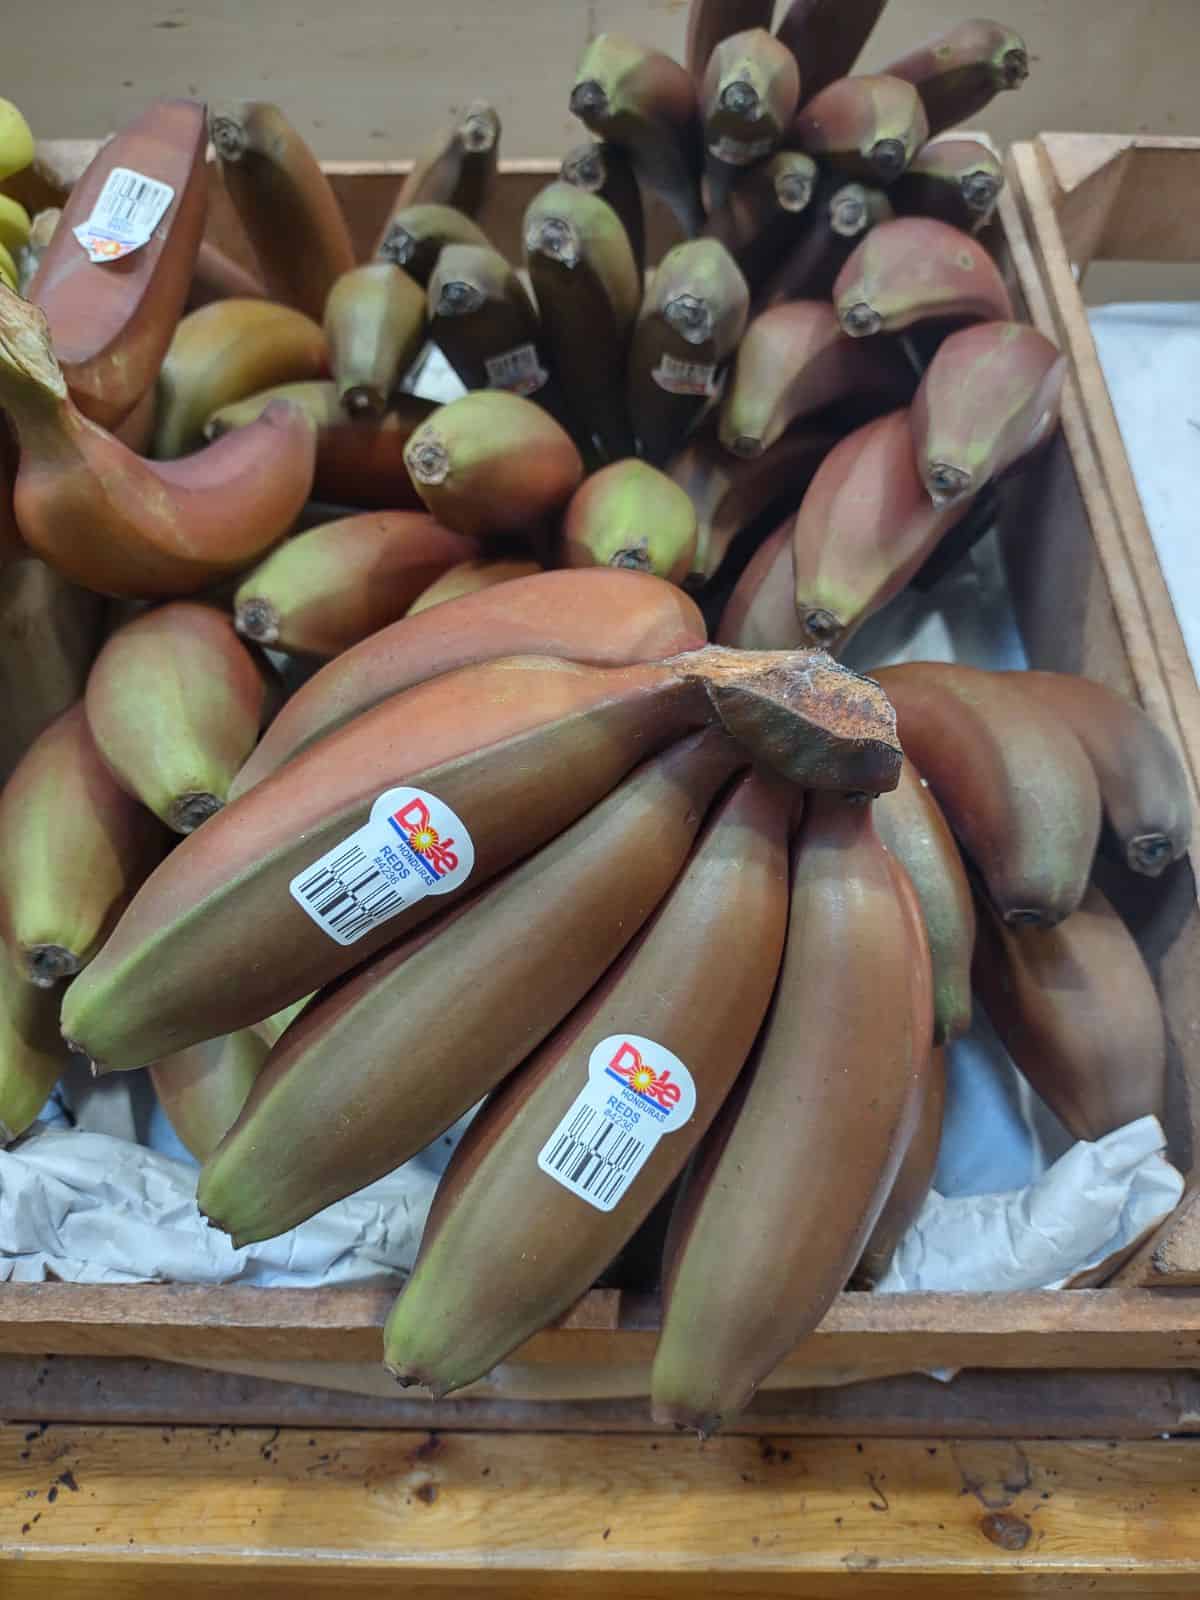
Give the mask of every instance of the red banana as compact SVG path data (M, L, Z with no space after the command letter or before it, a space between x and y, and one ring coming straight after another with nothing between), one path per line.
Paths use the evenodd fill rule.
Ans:
M123 420L154 381L184 306L203 231L207 199L204 161L207 137L204 105L190 100L158 100L102 148L70 192L52 239L29 286L28 297L45 312L54 348L74 402L85 416L110 430ZM146 242L122 258L94 260L74 232L88 224L108 181L149 190L148 180L173 192ZM122 205L138 214L132 195ZM119 169L132 175L126 179L112 175Z
M909 216L885 222L870 231L843 266L833 286L833 298L844 329L855 338L900 331L929 318L1013 321L1015 316L1009 293L997 267L979 243L958 229L935 219Z

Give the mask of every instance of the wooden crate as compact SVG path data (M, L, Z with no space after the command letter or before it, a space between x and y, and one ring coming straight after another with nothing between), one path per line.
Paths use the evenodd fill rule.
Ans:
M1200 212L1186 203L1188 179L1200 173L1200 139L1098 134L1041 134L1033 141L1014 144L1009 157L1009 179L1042 282L1030 301L1034 320L1070 354L1079 406L1072 424L1071 450L1077 463L1088 463L1081 484L1099 546L1110 552L1114 570L1122 553L1129 581L1113 584L1114 600L1127 636L1136 640L1143 678L1158 680L1151 704L1176 737L1188 761L1194 784L1200 788L1200 691L1156 555L1091 332L1081 286L1090 264L1099 261L1200 263Z
M1139 699L1195 760L1200 747L1195 683L1172 648L1178 632L1147 537L1111 484L1117 474L1095 425L1096 396L1089 369L1079 365L1068 380L1061 437L1006 498L1003 538L1020 625L1034 665L1087 674ZM1185 1369L1200 1366L1200 1280L1185 1244L1191 1236L1186 1209L1124 1268L1119 1286L1055 1293L875 1296L846 1293L781 1369L794 1384L940 1367L1001 1368ZM51 1283L0 1288L0 1355L142 1356L214 1364L375 1362L390 1291L371 1289L283 1290L170 1286L86 1287ZM1181 861L1159 883L1134 882L1123 905L1161 988L1171 1039L1170 1147L1173 1158L1190 1173L1200 1107L1200 920L1191 861ZM593 1290L560 1325L536 1336L508 1364L510 1368L588 1371L649 1363L659 1311L652 1299ZM1027 235L1015 194L1003 196L995 240L1015 292L1037 324L1056 334L1063 314ZM405 163L338 164L328 167L361 251L375 239ZM555 169L549 161L505 164L486 224L499 246L519 258L519 224L526 202ZM92 155L94 145L47 146L25 192L31 203L48 203ZM245 253L227 201L214 178L211 234L234 255ZM650 217L651 250L672 236L670 222L657 210Z

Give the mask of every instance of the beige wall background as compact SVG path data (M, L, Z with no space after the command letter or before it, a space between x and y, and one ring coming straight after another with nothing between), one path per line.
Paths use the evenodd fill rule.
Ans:
M504 122L503 153L509 156L555 155L577 142L582 131L565 107L574 65L589 37L606 30L624 31L677 54L682 48L688 0L389 0L211 0L204 4L173 4L168 0L0 0L0 93L18 100L41 136L88 137L111 132L154 95L179 94L210 99L260 97L279 102L324 158L409 156L451 111L472 97L489 98ZM1033 59L1030 79L1020 92L1001 96L979 121L1003 142L1049 129L1200 134L1200 0L995 0L996 12L1025 35ZM861 62L870 71L972 10L967 0L892 0Z

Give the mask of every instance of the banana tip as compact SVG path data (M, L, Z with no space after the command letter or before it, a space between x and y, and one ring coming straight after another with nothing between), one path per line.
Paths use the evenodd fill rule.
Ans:
M482 101L471 105L464 116L458 131L464 149L473 154L484 154L494 149L500 134L500 120L494 108Z
M866 302L856 302L839 309L839 319L844 332L854 338L868 337L877 334L882 326L882 316Z
M906 167L908 159L908 152L903 141L897 138L885 138L877 141L870 150L868 159L876 175L883 181L888 181L899 177Z
M349 415L354 419L376 420L383 416L386 406L385 397L377 390L365 385L353 385L344 390L341 397L343 405Z
M651 1408L652 1420L657 1426L672 1427L678 1431L695 1434L701 1443L711 1437L720 1425L720 1415L704 1412L683 1402L654 1401Z
M80 969L80 962L77 956L63 947L55 945L41 945L28 948L26 952L26 978L37 987L50 988L62 979L74 976Z
M167 820L173 831L185 835L191 833L205 821L222 809L224 803L216 794L205 791L191 791L178 796L169 809Z
M926 464L924 475L926 488L931 500L936 507L943 507L963 498L973 490L972 478L967 472L948 463L935 461Z
M532 255L541 255L568 268L577 266L582 256L582 245L578 232L566 218L552 215L544 215L532 218L526 228L524 239L526 251Z
M602 85L594 79L584 79L576 83L571 92L569 100L569 108L572 114L587 122L589 118L596 120L604 118L608 111L608 97Z
M1053 927L1064 920L1065 913L1058 913L1039 908L1016 907L1003 911L1003 922L1010 927L1026 927L1048 929Z
M233 162L239 161L244 155L248 147L248 139L246 131L240 120L230 113L214 114L210 119L210 137L217 155L222 161Z
M1021 48L1013 48L1006 52L1001 63L1001 76L1003 87L1007 89L1015 89L1021 85L1029 75L1029 62L1027 52Z
M775 180L775 192L778 203L783 210L794 213L798 213L806 209L812 200L814 189L813 178L796 173L785 173Z
M412 258L415 248L415 241L409 230L401 222L392 222L379 246L377 253L378 257L402 267L407 266Z
M435 1399L440 1399L449 1391L449 1387L435 1382L419 1372L414 1371L404 1366L384 1360L385 1369L402 1389L419 1387L425 1390Z
M267 600L261 597L251 597L238 602L235 613L235 628L240 635L262 645L273 645L279 638L279 616L275 607Z
M735 117L749 121L758 120L762 114L762 105L760 96L752 84L741 79L737 79L725 86L722 90L719 97L721 107Z
M1128 866L1134 871L1145 876L1158 877L1175 857L1176 853L1171 840L1164 833L1151 833L1134 837L1127 844L1125 853Z
M427 432L413 436L405 450L404 457L410 474L416 483L429 487L435 487L445 482L450 472L450 457L447 448L437 437Z
M965 173L960 182L960 189L964 202L970 211L983 215L991 211L1002 186L1003 178L981 170Z
M802 611L799 619L808 641L816 648L831 650L845 632L845 626L841 619L829 610L821 608L813 608Z
M696 345L704 343L712 336L714 321L711 309L707 301L701 297L686 293L678 295L666 302L663 308L663 316L668 325L687 342Z

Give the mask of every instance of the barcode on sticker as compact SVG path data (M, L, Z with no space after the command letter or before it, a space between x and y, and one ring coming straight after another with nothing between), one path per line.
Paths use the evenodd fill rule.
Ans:
M119 259L147 243L172 202L175 192L171 186L131 169L116 166L108 175L87 222L74 230L77 238L94 261Z
M696 1102L695 1085L688 1069L679 1058L654 1041L638 1035L617 1034L602 1039L589 1053L587 1081L538 1153L537 1168L595 1208L609 1212L619 1203L653 1152L660 1138L677 1130L691 1118Z
M607 1118L594 1106L577 1102L572 1114L548 1147L538 1164L566 1187L601 1210L613 1209L643 1165L653 1146Z
M403 901L403 893L385 877L359 844L351 844L297 882L295 894L314 918L343 943L351 943L394 913Z
M507 390L528 397L543 387L549 376L548 371L542 367L536 347L531 343L527 343L485 360L485 367L490 387Z
M771 154L775 146L774 141L769 138L756 141L742 141L726 136L722 136L709 145L710 153L727 164L740 166L749 165Z
M463 823L441 800L419 789L398 788L386 791L373 804L368 822L293 877L288 890L301 909L331 938L341 945L351 944L428 895L446 894L466 881L474 864L474 845Z
M652 371L652 376L660 388L671 394L710 397L716 394L718 386L716 380L717 368L714 364L681 360L663 352L658 364Z

